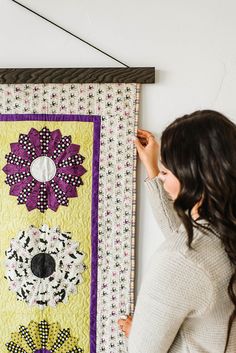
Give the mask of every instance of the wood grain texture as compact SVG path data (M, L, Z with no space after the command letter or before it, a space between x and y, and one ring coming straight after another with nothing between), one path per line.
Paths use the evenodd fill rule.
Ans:
M116 68L104 68L99 68L14 68L0 68L0 84L13 84L36 83L140 83L144 84L151 83L155 83L155 68L153 67Z

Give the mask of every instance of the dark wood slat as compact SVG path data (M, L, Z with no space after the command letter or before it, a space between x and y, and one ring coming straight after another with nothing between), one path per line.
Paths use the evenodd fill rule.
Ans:
M0 84L12 84L35 83L144 83L155 83L155 67L135 67L133 68L24 68L10 68L8 69L0 68Z

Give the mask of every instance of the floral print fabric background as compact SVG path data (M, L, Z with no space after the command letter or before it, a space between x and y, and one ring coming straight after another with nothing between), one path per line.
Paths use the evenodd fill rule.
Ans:
M20 85L0 85L0 114L64 114L97 115L101 116L100 155L98 209L98 237L97 309L96 324L96 352L103 352L116 353L127 352L127 341L123 333L118 330L117 319L123 314L133 313L134 307L134 256L135 206L136 201L135 184L136 153L132 140L132 135L136 134L138 115L140 86L135 84L22 84ZM8 341L0 342L2 352L13 351L17 348L10 348L5 346L11 339L11 334L21 342L23 348L28 345L26 337L34 337L31 343L32 349L25 352L36 352L39 346L43 348L42 352L48 352L54 346L54 351L64 352L67 343L69 352L78 352L85 348L85 352L89 352L86 333L79 330L80 323L77 317L78 313L70 311L70 320L75 324L66 326L55 312L61 311L59 305L67 306L77 295L55 296L55 300L50 302L52 309L40 310L44 306L43 301L47 296L42 287L42 303L38 304L28 294L17 303L24 311L31 310L27 305L27 301L36 304L32 307L42 313L38 321L24 322L25 329L20 329L12 317L9 322L12 329L8 334ZM86 266L83 254L85 249L81 248L80 243L75 241L74 251L82 254L78 258L78 270L77 274L83 284L83 277L86 272ZM16 240L11 243L1 242L1 254L12 251L16 245L19 229L15 229L13 221L11 238ZM33 210L40 215L51 211L50 206L47 199L40 207ZM60 237L60 233L66 233L70 229L50 229L44 224L49 233ZM9 269L10 260L4 274L9 281L9 276L14 277L14 269ZM17 286L11 290L15 297L20 290ZM47 258L48 263L52 268L54 263L52 259ZM75 336L79 336L79 345L75 346ZM35 264L42 260L39 255L35 260ZM83 151L80 164L86 168L83 161ZM40 226L34 228L34 232L40 232ZM33 229L24 229L25 235ZM73 246L74 236L70 234L72 241L71 246ZM1 171L5 179L8 173ZM1 309L6 310L7 300L4 305ZM69 293L74 293L73 285ZM10 181L4 188L10 187ZM26 207L26 203L17 207ZM45 332L40 335L43 326ZM59 348L63 341L64 348ZM65 331L70 327L71 333ZM19 330L25 333L22 337ZM85 172L81 179L87 176ZM71 223L75 222L71 216Z

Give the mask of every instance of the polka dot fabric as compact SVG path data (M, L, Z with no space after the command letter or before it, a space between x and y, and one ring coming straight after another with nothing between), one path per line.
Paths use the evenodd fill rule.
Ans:
M23 172L21 173L16 173L13 175L11 175L7 176L6 181L7 184L11 186L19 182L24 179L25 179L31 175L28 171L28 174L27 172Z
M40 188L37 200L37 209L39 209L41 213L45 212L48 208L47 197L47 190L45 185L41 183Z
M65 151L67 147L71 144L71 137L69 136L65 136L67 137L63 137L61 141L58 145L56 149L53 153L52 155L52 159L55 160L61 155L61 153Z
M23 134L22 133L19 137L19 147L23 148L27 153L29 155L33 158L37 157L36 156L36 154L34 149L28 136Z
M36 184L36 182L37 181L33 180L28 184L27 184L25 188L20 192L18 198L17 197L18 204L24 204L26 203L28 198ZM26 177L23 173L23 177L19 176L21 177L15 181L14 182L12 185L14 185L20 181L24 178L24 179L29 176L28 173Z
M21 165L22 166L27 167L25 166L30 166L30 162L28 161L26 161L18 156L17 157L14 153L10 153L4 157L6 158L6 159L9 164Z
M58 167L68 166L79 165L83 163L84 159L84 157L80 155L75 155L71 157L67 157L69 158L63 161L58 164Z

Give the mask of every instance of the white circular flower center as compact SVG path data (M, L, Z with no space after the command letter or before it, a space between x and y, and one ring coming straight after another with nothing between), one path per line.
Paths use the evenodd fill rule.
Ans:
M37 158L31 163L30 170L31 175L38 181L41 182L45 182L49 181L54 178L54 177L56 173L56 166L53 160L50 158L46 156L42 156Z

